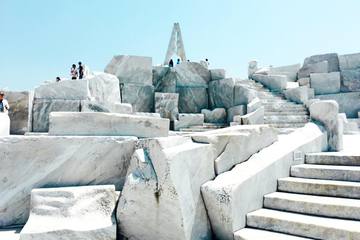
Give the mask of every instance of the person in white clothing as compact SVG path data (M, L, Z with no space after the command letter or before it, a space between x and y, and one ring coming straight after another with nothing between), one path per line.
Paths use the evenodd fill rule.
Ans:
M5 94L4 92L0 91L0 113L8 113L8 111L10 108L10 107L7 100L4 98Z

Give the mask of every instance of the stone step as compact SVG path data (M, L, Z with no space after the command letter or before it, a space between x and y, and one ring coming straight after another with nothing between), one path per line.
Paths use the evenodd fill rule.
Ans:
M264 121L268 123L306 123L309 121L309 117L306 115L276 115L270 116L266 115L268 116L264 116Z
M271 98L262 98L260 99L263 104L270 103L274 104L275 103L281 103L279 104L286 103L292 103L288 101L283 99Z
M270 127L271 126L275 128L300 128L305 126L305 123L269 123ZM266 121L265 120L265 124L268 124Z
M285 105L285 106L282 104L276 104L264 105L265 112L268 111L279 111L284 112L301 111L306 111L307 109L302 105L297 105L289 103L292 105Z
M291 166L291 176L294 177L320 179L347 181L360 182L360 166L349 166L327 165L302 164L302 165Z
M306 158L305 159L306 163L313 164L334 165L339 165L356 166L360 166L360 155L359 153L355 153L335 152L321 152L323 153L318 153L306 154Z
M304 105L298 104L291 102L286 101L284 102L278 101L280 102L272 102L264 103L262 104L266 107L273 107L271 106L277 107L288 108L305 109Z
M287 112L283 111L265 111L265 116L274 116L281 115L288 116L286 115L292 116L297 115L308 116L308 112L306 111L291 111Z
M302 178L288 177L286 178L278 179L278 190L284 192L298 193L305 194L317 195L326 196L342 197L349 198L355 198L360 199L360 182L337 181L333 180L312 179Z
M340 219L306 215L302 214L285 212L267 209L261 209L254 212L247 214L247 225L251 227L294 235L310 238L332 240L349 239L360 239L360 222L358 221Z
M244 228L234 233L234 240L309 240L309 238L298 237L296 236L280 233L273 232L269 231L251 228Z
M331 197L318 196L298 194L277 192L266 195L264 198L264 207L266 208L285 211L290 212L294 212L313 215L320 216L340 218L347 219L360 220L360 200L355 199L351 199Z

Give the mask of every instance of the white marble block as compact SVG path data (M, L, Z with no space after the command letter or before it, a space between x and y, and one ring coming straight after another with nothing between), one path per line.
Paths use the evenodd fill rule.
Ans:
M264 124L264 107L260 107L254 111L242 116L234 116L233 120L236 122L240 123L244 125L263 124Z
M220 174L229 170L235 165L245 161L253 154L257 152L263 148L268 146L277 140L277 135L276 130L266 125L246 126L237 126L201 133L196 133L191 135L193 140L200 143L209 143L213 148L215 153L214 156L214 162L216 175Z
M228 123L233 122L233 117L237 115L240 115L241 116L246 114L246 105L238 105L227 109L227 121Z
M77 137L31 136L11 136L0 138L0 160L1 164L0 173L1 178L0 185L0 228L12 225L23 225L26 221L29 213L30 199L30 191L34 188L49 187L47 186L57 187L102 184L112 184L116 186L117 190L121 190L123 186L131 157L134 152L137 138L133 137Z
M224 123L227 121L226 112L225 108L216 108L212 110L204 109L202 109L201 112L204 116L204 121L207 123Z
M339 151L343 149L343 124L341 119L338 115L339 111L339 106L337 102L333 100L329 100L325 101L319 101L315 102L310 105L310 115L311 119L319 122L324 125L327 132L328 138L329 151Z
M54 112L50 114L49 135L59 135L66 136L64 135L81 136L125 136L148 137L164 137L168 136L169 126L169 119L157 118L125 114L110 113L92 112Z
M8 136L10 133L10 119L7 113L0 113L0 136Z
M174 124L174 128L176 132L182 128L187 128L193 126L202 126L204 123L204 114L188 114L182 113L178 115L179 120L175 120Z
M175 93L164 93L156 92L155 95L155 111L156 113L160 113L161 118L166 118L172 121L176 120L178 116L179 112L178 105L179 98L179 94Z
M66 240L83 239L96 240L101 239L112 240L116 240L116 228L115 209L117 200L117 196L114 185L101 185L99 186L67 187L63 188L52 188L34 189L31 193L31 207L29 220L21 231L20 236L20 240L52 240L59 239Z
M315 91L316 96L317 95L324 94L339 93L340 91L341 80L340 79L340 72L333 72L329 73L314 73L310 74L310 81L311 89L312 87Z
M190 137L175 137L151 139L145 141L143 149L138 149L134 155L127 179L121 195L117 209L118 228L122 236L133 239L184 240L211 239L211 229L200 191L201 185L215 176L214 169L213 154L210 144L194 143Z
M119 79L120 83L127 83L145 85L152 85L152 58L150 57L139 56L117 55L112 58L112 59L106 67L104 71L111 74L115 75Z

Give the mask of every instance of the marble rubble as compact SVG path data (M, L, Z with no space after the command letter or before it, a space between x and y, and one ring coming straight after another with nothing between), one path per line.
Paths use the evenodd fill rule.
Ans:
M33 189L31 193L31 207L29 219L20 234L20 240L31 240L35 239L39 240L60 239L67 240L84 239L95 240L99 239L116 240L116 227L115 210L117 199L117 195L115 191L115 186L111 185L101 185L97 186L70 187L60 188L55 188Z

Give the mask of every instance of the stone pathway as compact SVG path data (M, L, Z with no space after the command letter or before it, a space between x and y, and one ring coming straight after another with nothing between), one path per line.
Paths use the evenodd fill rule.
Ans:
M272 125L274 127L279 129L281 133L288 133L296 129L304 126L309 120L309 114L305 106L301 104L297 104L288 100L280 93L272 92L261 84L256 82L252 80L240 80L239 82L249 88L257 91L259 99L260 99L265 109L264 123Z
M278 191L264 196L264 208L247 214L247 228L235 232L235 239L239 240L266 239L325 239L329 240L348 239L360 239L360 152L353 149L346 149L341 152L333 152L315 153L306 155L305 164L298 165L291 167L290 177L284 178L278 180ZM354 139L349 139L344 140L347 142Z

